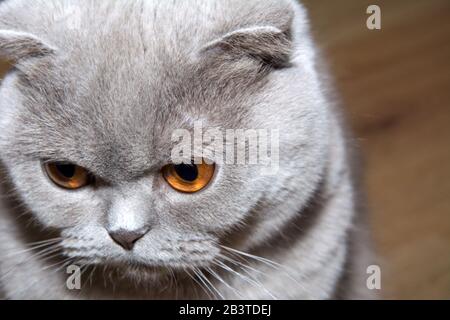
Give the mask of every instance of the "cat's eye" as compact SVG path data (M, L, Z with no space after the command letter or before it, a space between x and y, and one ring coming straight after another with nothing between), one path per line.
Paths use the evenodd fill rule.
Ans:
M88 171L81 167L74 164L69 163L57 162L51 162L45 163L43 165L46 172L51 181L52 181L58 186L62 188L73 190L79 189L86 186L92 182L92 178Z
M208 164L204 163L198 164L187 164L173 165L173 164L165 166L162 170L163 176L168 184L174 189L180 192L187 193L194 193L199 191L205 188L209 184L213 177L215 170L215 164Z

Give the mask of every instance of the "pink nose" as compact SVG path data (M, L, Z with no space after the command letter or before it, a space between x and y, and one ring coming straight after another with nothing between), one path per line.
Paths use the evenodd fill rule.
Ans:
M109 232L110 237L118 244L126 250L130 251L131 250L132 250L136 242L140 239L148 232L148 228L143 228L145 229L133 230L128 230L120 229L116 231Z

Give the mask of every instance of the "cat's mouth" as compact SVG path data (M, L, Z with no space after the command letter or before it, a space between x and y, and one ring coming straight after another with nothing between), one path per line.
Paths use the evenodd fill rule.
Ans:
M220 248L212 236L198 235L187 237L169 237L163 234L153 239L140 239L146 242L140 242L131 250L126 250L112 241L104 228L92 227L89 230L86 226L84 229L69 229L64 231L61 246L65 257L72 260L81 267L100 270L111 277L117 279L127 279L134 278L140 281L158 281L170 277L176 274L185 274L186 270L201 269L211 267L214 261L220 253Z
M85 252L76 254L73 250L63 250L63 257L71 259L72 263L82 269L83 273L96 278L101 279L106 282L110 281L114 282L123 280L126 281L131 280L135 283L163 283L174 278L187 277L191 270L199 270L206 267L210 267L212 263L210 259L185 259L181 258L169 260L164 262L149 259L148 262L133 256L121 257L114 258L110 257L101 257L97 255L87 256Z
M89 290L93 288L102 289L111 289L118 292L121 290L129 290L157 288L165 288L170 284L171 286L174 281L180 281L187 276L178 270L171 269L170 267L158 266L152 266L144 264L134 263L105 263L85 264L81 266L80 278L81 290L85 289Z
M141 258L132 255L126 256L112 257L88 256L83 254L78 255L73 251L63 249L63 256L72 260L76 264L82 266L97 266L107 268L111 268L124 271L130 271L134 272L139 271L144 273L157 274L165 274L174 271L180 271L191 268L201 268L210 266L214 258L208 256L206 257L199 257L191 256L183 258L184 257L178 257L166 260L165 261L152 259L145 260Z
M119 275L125 276L128 275L141 275L145 274L154 278L163 277L174 273L178 273L193 268L200 268L207 267L210 265L209 261L195 262L188 262L182 260L164 264L159 264L152 262L147 263L139 260L131 259L122 260L118 259L103 259L95 258L91 259L81 258L73 258L73 264L84 268L93 268L104 269L110 271L114 271Z
M99 264L100 269L106 270L110 277L121 279L125 279L129 278L148 282L161 281L173 275L175 271L171 268L167 266L162 266L150 265L142 263L136 262L131 263L124 262L126 263L107 263Z

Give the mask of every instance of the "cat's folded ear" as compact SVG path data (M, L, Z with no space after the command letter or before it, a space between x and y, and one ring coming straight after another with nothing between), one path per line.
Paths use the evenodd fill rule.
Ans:
M288 9L274 14L266 21L259 21L252 25L235 29L210 42L203 47L201 53L224 60L233 61L243 57L252 58L264 66L275 68L282 68L290 65L290 60L293 49L292 28L294 12Z
M205 53L215 55L232 60L242 57L249 57L258 61L263 65L275 68L280 68L289 66L292 47L292 43L287 33L272 26L259 26L240 29L229 33L217 40L211 41L202 51Z
M31 34L23 32L7 30L0 30L0 58L10 61L19 63L27 59L46 56L54 53L55 49L37 37Z

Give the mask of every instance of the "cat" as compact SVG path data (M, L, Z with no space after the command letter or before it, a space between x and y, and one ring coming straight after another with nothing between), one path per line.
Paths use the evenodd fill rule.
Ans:
M357 299L372 296L366 286L366 270L372 259L353 161L352 143L336 102L331 96L326 71L321 71L320 56L312 39L306 8L293 0L184 0L172 1L138 0L134 1L8 0L0 4L0 55L15 65L3 79L0 91L0 156L2 168L0 211L0 289L6 299ZM279 168L276 174L261 174L258 166L247 164L205 164L200 163L173 164L170 157L174 144L170 136L177 129L192 130L195 121L201 121L206 128L235 129L253 128L279 131ZM78 267L81 288L69 288L67 266Z

